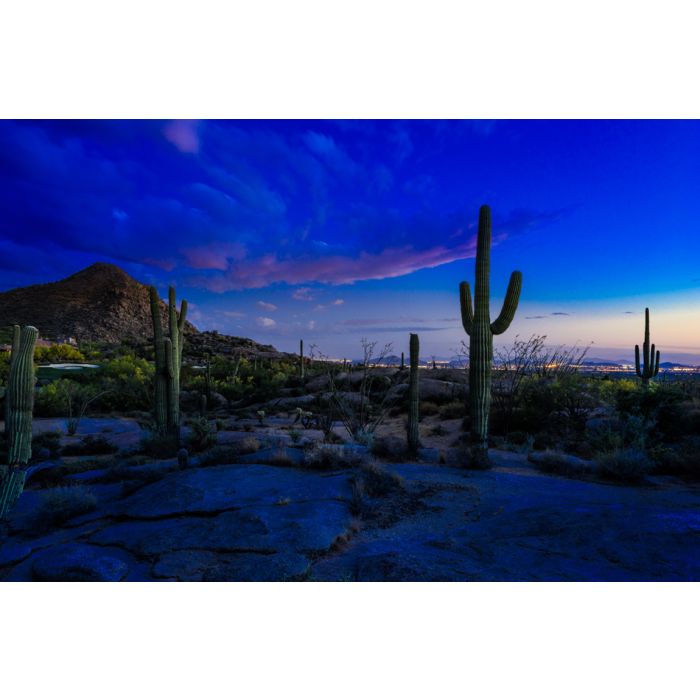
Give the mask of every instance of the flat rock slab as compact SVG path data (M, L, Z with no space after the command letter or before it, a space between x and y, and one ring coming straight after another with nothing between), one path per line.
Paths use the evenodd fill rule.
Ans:
M237 508L275 505L281 498L293 501L318 501L347 500L351 496L348 475L317 475L287 467L277 467L252 464L248 465L227 465L201 468L169 474L159 481L144 487L118 505L115 514L137 519L151 519L183 514L202 514Z
M245 581L264 582L297 580L305 578L311 563L307 557L293 552L289 553L261 554L248 553L242 554L225 554L195 550L181 550L162 555L153 567L153 576L157 579L188 581Z
M95 544L120 547L142 557L184 549L210 550L220 552L249 552L267 554L286 551L311 553L328 550L339 535L343 534L349 526L350 518L346 504L333 501L321 502L295 502L227 511L212 517L200 516L187 516L154 521L132 521L110 525L90 536L89 541Z
M107 552L101 548L77 543L57 546L44 551L33 559L32 566L32 574L35 581L104 581L122 581L127 575L129 567L123 558Z
M481 472L414 464L391 466L411 486L428 489L423 501L427 508L387 528L362 530L346 548L315 563L309 576L316 580L373 580L592 581L700 580L700 490L682 485L668 485L663 488L641 488L575 480L541 474L515 458L489 471Z

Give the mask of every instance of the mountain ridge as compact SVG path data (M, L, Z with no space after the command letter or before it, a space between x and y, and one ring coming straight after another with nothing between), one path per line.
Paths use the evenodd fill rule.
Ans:
M144 344L152 342L153 332L150 305L149 286L139 282L118 266L110 263L97 262L61 280L16 288L0 293L0 328L16 324L36 326L42 338L54 341L64 341L73 337L78 343L91 342L113 344L125 342ZM230 353L241 352L245 354L278 354L274 347L257 343L251 339L228 336L214 332L201 332L187 320L185 327L187 342L194 354L203 354L209 349L220 351L221 346ZM160 303L162 322L167 326L167 304L161 298Z

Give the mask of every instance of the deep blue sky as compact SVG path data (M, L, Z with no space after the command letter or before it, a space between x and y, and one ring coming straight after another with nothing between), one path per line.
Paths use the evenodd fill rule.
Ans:
M546 333L552 342L595 342L595 354L626 356L641 336L643 307L649 304L658 344L679 356L700 352L700 122L553 121L377 122L234 121L226 122L92 121L4 122L0 122L0 289L61 278L97 260L115 262L144 282L173 283L193 304L192 321L201 328L214 328L292 349L301 337L333 356L354 356L361 336L404 347L409 330L420 332L424 354L449 355L464 337L458 318L458 282L473 279L473 236L479 205L488 202L493 210L495 244L492 253L493 312L497 314L511 269L521 269L525 278L521 306L505 343L516 334Z

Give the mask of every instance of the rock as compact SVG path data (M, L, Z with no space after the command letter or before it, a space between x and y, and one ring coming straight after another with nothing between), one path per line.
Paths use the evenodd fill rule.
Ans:
M237 460L237 463L244 464L270 464L280 466L302 466L304 461L304 451L298 448L282 447L280 448L266 448L253 453L240 456Z
M441 453L439 449L435 448L420 448L418 451L418 458L422 461L433 463L439 463L441 459Z
M170 473L159 481L144 487L115 506L115 514L132 518L147 519L193 513L202 514L243 507L273 505L281 498L296 500L340 500L350 497L350 488L346 476L342 475L320 477L293 468L268 466L256 464L238 464L208 467Z
M208 550L224 553L244 553L273 554L279 552L292 552L309 553L326 551L349 526L350 517L347 504L337 501L303 501L294 496L286 497L281 490L270 505L256 505L243 509L226 511L214 516L190 515L151 521L130 521L110 525L90 537L91 543L125 549L138 556L148 556L186 549Z
M24 543L6 542L0 548L0 568L14 564L25 558L30 554L32 550L30 546Z
M128 565L121 559L105 554L102 548L77 543L55 546L41 553L34 558L32 566L32 573L35 580L42 581L121 581L128 573Z
M153 568L153 574L159 578L176 579L182 581L280 581L304 578L311 564L308 558L296 553L259 554L249 553L223 555L219 553L195 550L182 550L162 555Z

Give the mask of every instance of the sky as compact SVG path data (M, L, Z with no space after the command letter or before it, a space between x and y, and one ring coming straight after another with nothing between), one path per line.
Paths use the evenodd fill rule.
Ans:
M176 121L0 121L0 290L60 279L98 261L116 263L142 282L155 284L164 296L170 283L190 302L190 319L198 328L249 337L291 352L301 339L330 357L359 357L362 337L406 351L410 331L421 335L421 356L451 357L466 338L459 317L458 284L465 279L473 284L476 223L481 204L491 205L494 241L491 260L492 316L498 315L511 271L523 271L523 290L515 321L495 343L508 345L515 336L546 335L548 344L593 344L588 356L630 360L635 343L642 343L644 306L651 308L652 338L666 360L700 362L700 121Z

